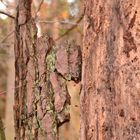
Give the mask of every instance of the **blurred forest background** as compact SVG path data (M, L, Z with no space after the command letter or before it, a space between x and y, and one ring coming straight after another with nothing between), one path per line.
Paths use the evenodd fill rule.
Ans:
M14 25L14 19L13 21L12 16L14 17L16 13L16 8L17 0L1 0L0 3L0 131L4 131L5 133L6 140L14 140L14 120L13 115L14 93ZM82 30L83 9L82 0L33 0L32 7L32 13L33 17L36 17L36 22L38 29L38 36L43 36L41 35L47 34L53 38L57 45L67 40L70 41L74 40L79 45L82 47L82 39L83 35ZM71 116L71 120L60 128L60 140L78 140L79 134L80 125L79 118L79 97L80 85L73 82L69 82L68 85L68 89L70 93L71 97L71 106L70 110ZM4 136L1 136L1 139L4 140ZM4 15L8 12L8 16Z

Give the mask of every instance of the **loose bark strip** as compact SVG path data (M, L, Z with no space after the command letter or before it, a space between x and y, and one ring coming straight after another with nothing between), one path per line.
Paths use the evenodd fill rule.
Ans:
M136 140L140 139L140 106L139 102L140 98L140 4L139 0L85 0L84 34L83 56L82 81L81 106L81 140Z

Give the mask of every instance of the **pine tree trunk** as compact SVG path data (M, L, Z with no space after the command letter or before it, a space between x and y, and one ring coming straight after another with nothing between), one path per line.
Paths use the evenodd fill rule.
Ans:
M49 36L45 35L37 39L37 29L34 20L31 16L31 0L19 0L17 9L16 24L15 31L16 29L15 38L15 103L14 107L15 113L15 140L58 140L58 127L64 123L64 122L69 120L69 109L70 99L67 88L67 81L73 80L77 82L80 80L81 54L80 47L76 45L65 44L59 47L55 46L53 41Z
M19 0L19 4L17 9L18 11L16 19L16 35L15 54L16 58L15 65L16 74L15 89L15 123L16 139L18 140L23 139L44 139L55 140L57 136L55 122L56 124L56 119L55 114L53 110L53 106L52 102L51 95L45 95L47 90L46 87L45 65L45 60L47 51L49 47L46 42L49 40L44 41L46 46L40 50L41 56L38 56L37 40L37 29L35 24L32 18L31 17L31 0L28 1L24 0ZM46 101L48 97L49 99L50 104L48 105L49 111L49 113L45 113L47 112L45 105L47 106ZM41 43L40 45L39 43L40 47L44 47ZM39 66L39 62L41 66L40 68ZM52 103L52 107L51 109L51 105Z
M50 48L49 37L40 38L40 42L37 38L37 29L34 21L31 16L31 0L28 1L24 0L19 0L17 11L16 24L15 58L15 71L16 75L15 80L15 107L14 105L15 113L15 124L16 140L23 140L27 139L29 140L33 140L37 139L42 140L48 139L49 140L57 140L57 124L56 115L54 109L53 98L53 94L49 83L47 83L49 76L46 69L47 68L46 55Z
M82 76L82 84L83 86L81 96L81 140L136 140L140 139L140 1L138 0L85 0L85 8L84 31L83 61Z

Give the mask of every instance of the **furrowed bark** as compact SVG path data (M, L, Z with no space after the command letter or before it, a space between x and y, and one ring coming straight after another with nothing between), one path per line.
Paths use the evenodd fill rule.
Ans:
M68 93L66 81L73 80L77 82L80 80L81 64L81 54L79 46L75 45L70 46L68 43L59 47L55 46L55 45L52 39L46 35L45 35L37 39L37 29L34 20L31 16L31 1L19 0L17 11L16 21L15 46L15 90L15 104L14 108L15 112L15 130L16 134L15 139L18 140L58 140L58 127L64 123L64 122L69 120L69 110L70 98Z
M140 4L139 0L85 0L84 34L83 57L82 80L81 107L81 140L136 140L140 139L140 106L139 102L140 98L140 34Z

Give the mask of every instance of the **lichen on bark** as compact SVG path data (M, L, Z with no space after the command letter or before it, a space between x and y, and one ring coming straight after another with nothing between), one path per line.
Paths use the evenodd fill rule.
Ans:
M68 121L70 116L69 113L70 97L67 88L66 81L71 80L80 81L81 67L81 54L79 46L73 44L70 51L65 50L70 46L67 44L57 47L54 42L52 38L47 35L37 38L37 28L34 20L31 16L31 1L20 0L18 6L17 11L15 33L15 71L16 75L15 80L15 104L14 108L15 112L15 130L16 134L15 139L18 140L26 140L24 139L33 140L37 139L40 140L54 140L58 139L58 127L66 121ZM64 67L65 72L63 74L62 72ZM73 77L68 79L67 76ZM58 68L58 64L62 64Z

